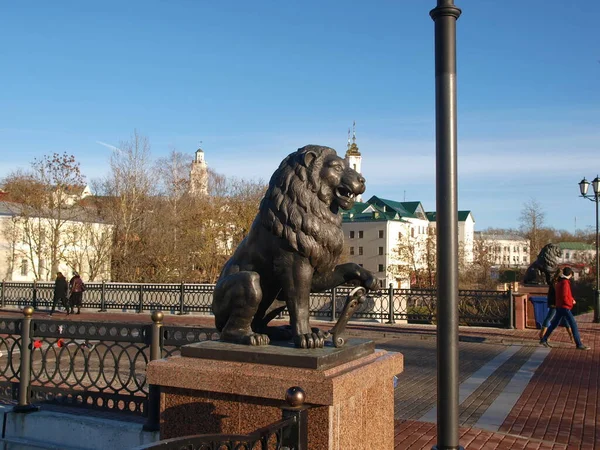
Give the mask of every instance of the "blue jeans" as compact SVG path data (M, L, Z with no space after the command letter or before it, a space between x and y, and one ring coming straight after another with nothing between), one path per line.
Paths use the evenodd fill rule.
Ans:
M574 340L577 346L579 347L583 345L582 341L581 341L578 329L577 324L572 314L571 310L564 308L555 308L556 312L554 317L551 322L546 332L542 338L542 342L546 342L549 337L554 330L558 325L560 321L564 319L565 323L569 325L572 330Z
M547 328L551 325L550 324L556 313L556 308L552 307L550 307L548 312L543 322L542 326L543 328ZM568 322L563 318L561 322L561 324L567 328L571 328Z

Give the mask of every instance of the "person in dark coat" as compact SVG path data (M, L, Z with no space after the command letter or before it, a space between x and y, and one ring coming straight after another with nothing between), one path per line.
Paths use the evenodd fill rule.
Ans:
M80 314L80 307L81 309L83 291L85 290L85 286L80 276L77 272L73 272L73 276L69 282L70 295L69 299L70 307L70 311L66 314L74 313L75 305L77 308L77 314Z
M69 286L65 277L61 272L57 272L55 281L54 290L53 302L51 310L49 314L50 316L54 313L56 306L59 301L68 313L69 306L68 303L68 292Z

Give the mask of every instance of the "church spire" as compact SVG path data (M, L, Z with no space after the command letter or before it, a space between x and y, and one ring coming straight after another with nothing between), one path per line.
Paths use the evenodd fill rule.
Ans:
M352 129L348 128L348 132L347 145L347 150L349 150L351 145L351 130Z
M356 123L357 122L353 121L352 132L352 137L350 140L350 130L349 128L348 135L348 144L347 148L346 157L353 155L355 156L359 156L360 158L360 154L359 149L356 143Z

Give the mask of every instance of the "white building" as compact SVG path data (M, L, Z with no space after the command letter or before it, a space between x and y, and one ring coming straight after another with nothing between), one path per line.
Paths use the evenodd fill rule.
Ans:
M435 282L435 263L436 255L435 222L431 222L421 203L417 201L407 202L398 202L373 196L365 203L357 202L351 210L343 212L343 228L349 253L349 260L358 264L373 272L385 287L390 283L397 287L407 288L416 281L415 274L424 278L431 284ZM463 232L461 242L471 243L469 254L472 255L472 237L474 222L469 211L460 216L467 218L459 229Z
M462 257L463 263L469 264L473 262L474 258L475 221L471 211L466 210L458 211L458 233L460 257ZM430 226L435 232L436 224L436 212L426 212L427 216L429 220Z
M0 201L0 279L8 281L45 281L54 279L56 269L68 277L73 270L77 270L85 281L110 281L110 252L112 241L112 226L102 223L85 209L78 208L77 213L61 219L60 231L56 231L56 219L51 217L42 217L34 215L25 215L21 213L23 206L14 202ZM51 266L51 240L52 235L57 235L56 250L58 265L54 270Z
M475 252L479 252L482 256L485 254L491 264L503 267L514 267L527 266L530 264L529 255L530 241L518 235L508 234L501 234L481 232L475 232L474 236L476 241L475 248Z
M596 254L594 245L581 242L561 242L557 244L561 250L561 256L558 263L567 264L589 264L594 261Z

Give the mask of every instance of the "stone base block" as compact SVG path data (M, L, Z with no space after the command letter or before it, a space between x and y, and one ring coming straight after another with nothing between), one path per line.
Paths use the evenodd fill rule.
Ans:
M308 424L308 448L312 450L338 450L352 448L392 449L394 441L394 396L393 377L403 371L403 356L398 353L377 350L371 354L333 368L322 370L184 357L176 357L150 362L146 376L149 383L161 386L161 439L197 434L246 434L281 419L281 409L287 388L298 385L306 392L306 403L310 405Z

